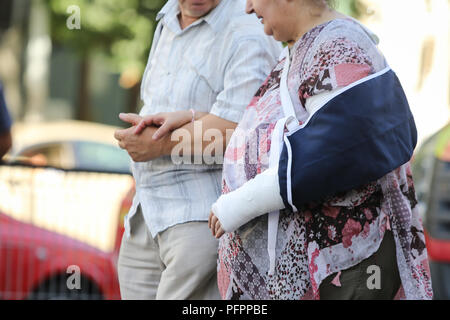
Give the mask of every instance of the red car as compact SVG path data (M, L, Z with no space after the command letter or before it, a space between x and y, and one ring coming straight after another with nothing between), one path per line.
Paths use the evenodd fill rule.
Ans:
M38 124L17 125L13 128L14 148L6 159L8 164L0 165L0 299L120 299L116 265L123 229L123 216L128 212L134 191L132 178L129 171L129 156L117 144L113 137L116 127L76 121L66 121Z
M117 230L116 244L112 252L105 252L78 240L25 223L16 220L0 212L0 299L16 300L21 299L120 299L120 294L116 268L120 242L123 232L123 217L127 212L130 204L128 195L122 203L122 208ZM69 289L67 284L74 271L70 266L76 266L80 272L80 289Z

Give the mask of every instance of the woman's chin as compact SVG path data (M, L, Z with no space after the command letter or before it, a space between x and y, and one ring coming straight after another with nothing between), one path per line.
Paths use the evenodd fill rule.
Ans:
M286 42L286 41L285 37L281 37L281 36L275 33L272 33L271 36L277 41L282 42Z
M276 41L285 42L287 41L285 37L272 29L268 30L271 32L266 32L266 34L273 37Z
M271 36L277 41L283 42L284 41L277 33L271 32L270 36Z
M273 30L269 27L266 25L264 25L264 33L269 36L273 36Z

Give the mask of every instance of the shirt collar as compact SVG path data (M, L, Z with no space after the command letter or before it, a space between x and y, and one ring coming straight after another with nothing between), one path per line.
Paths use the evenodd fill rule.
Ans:
M199 18L199 22L204 21L212 28L215 33L221 32L219 31L223 29L223 26L226 22L228 15L222 12L226 9L230 2L234 1L236 0L221 0L217 6L209 13L205 16L200 19ZM166 17L168 22L168 20L176 17L179 13L178 0L169 0L164 6L157 14L156 19L158 21Z
M166 4L163 7L158 13L156 17L156 21L158 21L175 9L176 12L178 9L178 0L168 0Z

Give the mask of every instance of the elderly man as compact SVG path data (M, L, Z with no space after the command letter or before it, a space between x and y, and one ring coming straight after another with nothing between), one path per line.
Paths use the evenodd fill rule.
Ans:
M141 97L145 103L139 115L132 114L122 115L121 119L132 124L130 128L117 131L115 135L121 147L127 150L133 160L132 169L136 182L136 192L131 209L125 220L125 231L119 256L118 271L122 299L219 299L216 273L217 241L210 233L207 222L211 206L221 194L221 164L189 163L176 164L172 161L171 152L178 142L167 137L156 140L152 138L158 127L148 127L140 134L135 134L136 128L142 117L157 113L184 110L192 113L192 119L199 122L186 124L172 132L172 136L188 132L192 139L186 144L206 149L209 143L203 139L204 133L211 129L221 134L214 140L225 148L225 134L227 130L233 130L259 86L265 80L281 51L281 46L264 34L262 26L255 15L245 15L245 0L169 0L157 16L159 23L156 29L148 64L142 80ZM201 123L201 133L197 134L194 129L197 123Z

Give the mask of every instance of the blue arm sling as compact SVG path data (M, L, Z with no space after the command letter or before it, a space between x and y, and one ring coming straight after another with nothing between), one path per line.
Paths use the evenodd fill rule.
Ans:
M346 88L327 102L311 115L305 125L298 127L285 134L283 148L280 156L278 170L281 195L286 206L295 208L307 202L319 200L326 196L348 191L378 179L410 160L417 142L417 133L413 117L403 90L397 77L393 71L388 68Z

